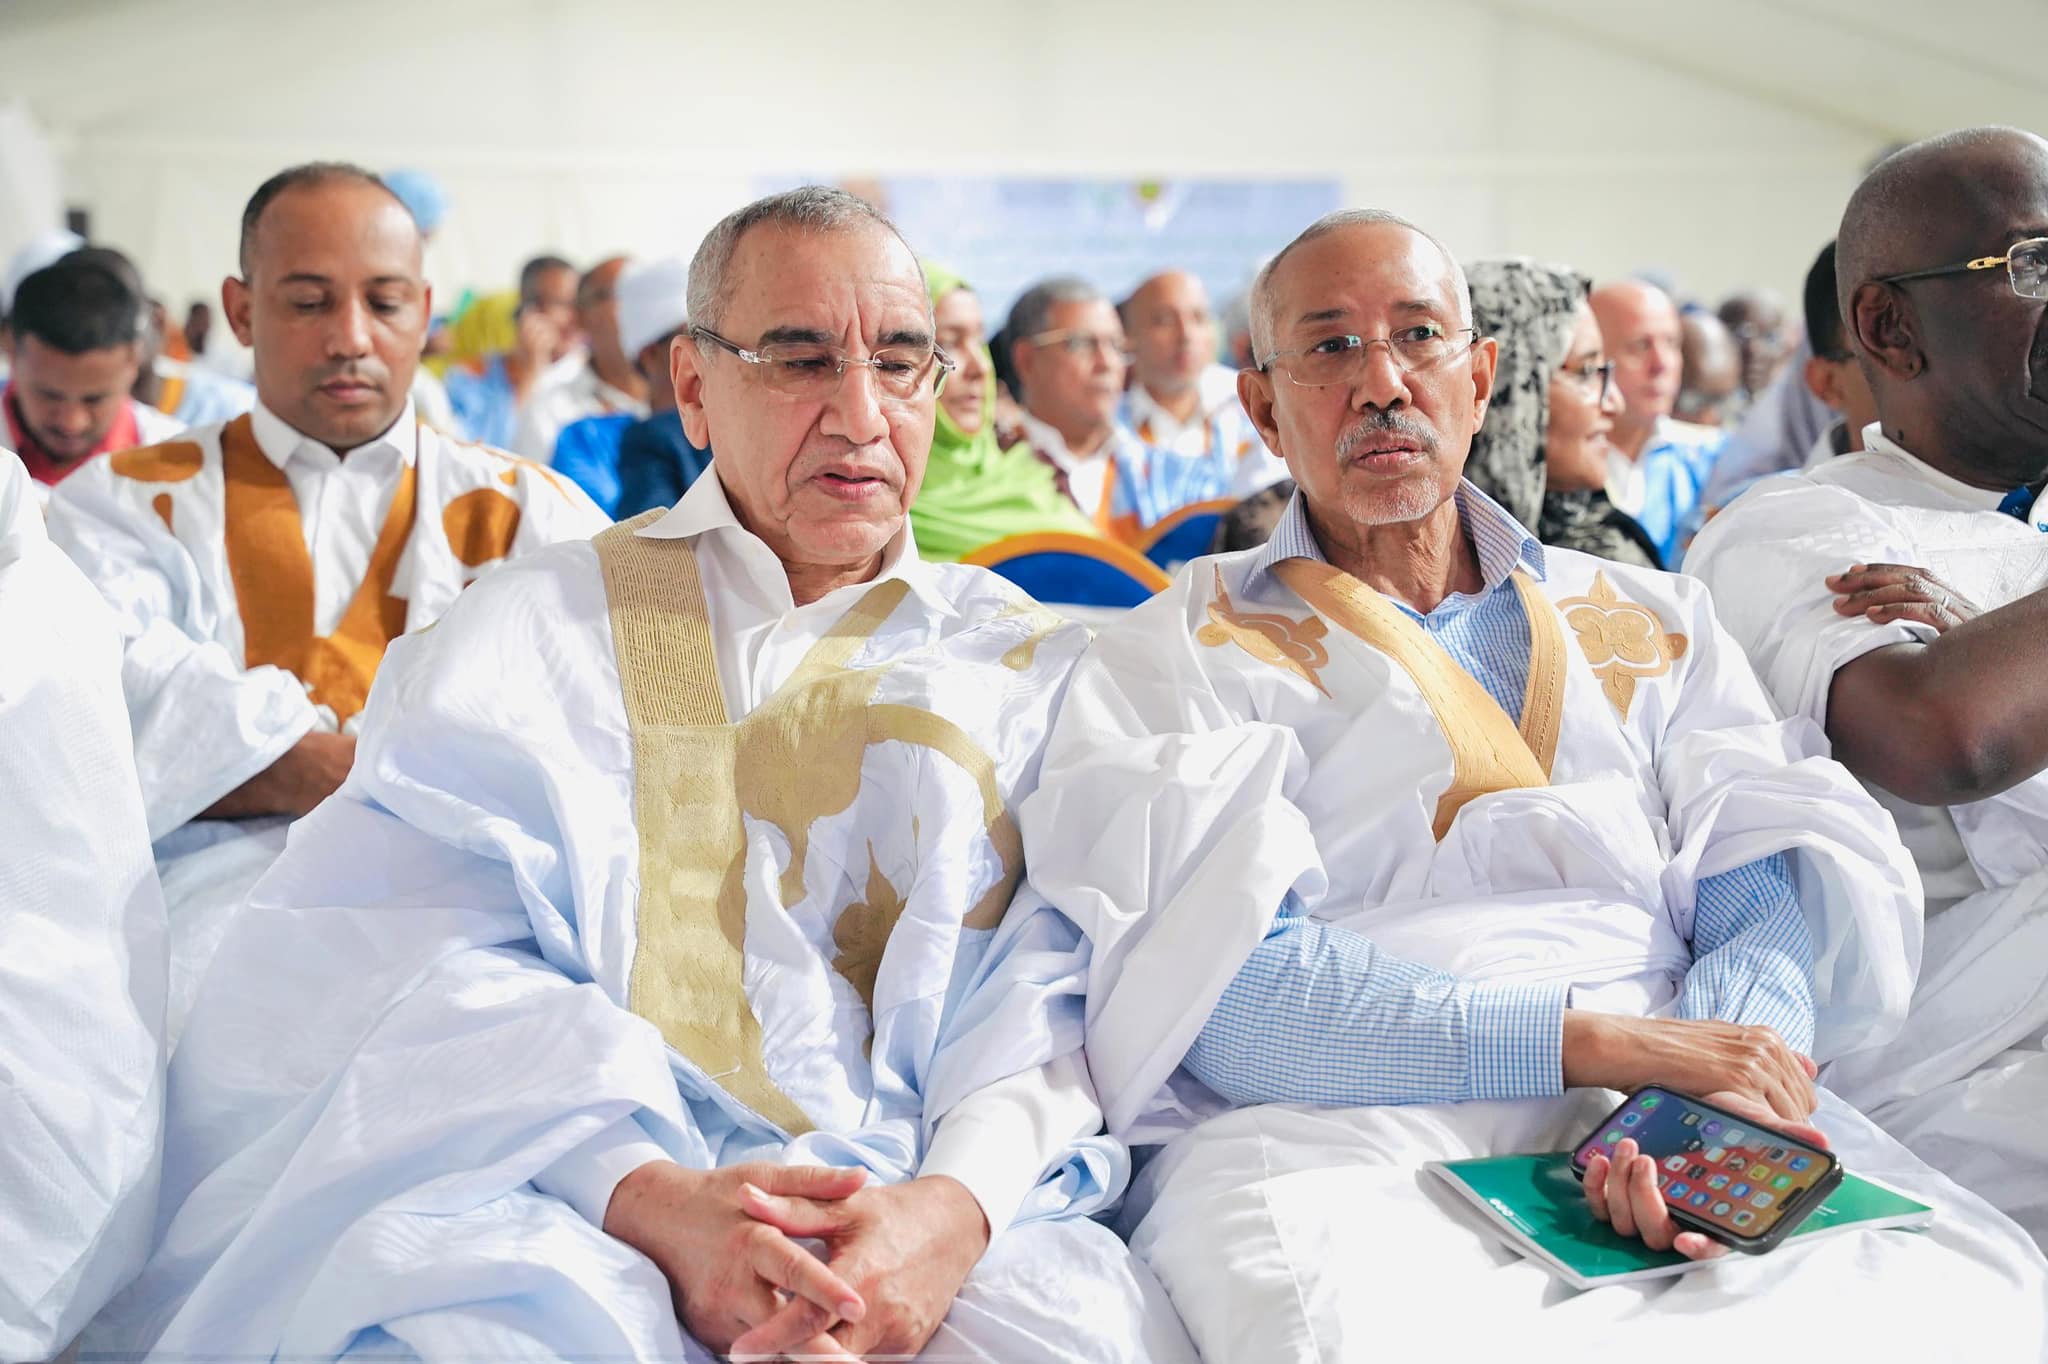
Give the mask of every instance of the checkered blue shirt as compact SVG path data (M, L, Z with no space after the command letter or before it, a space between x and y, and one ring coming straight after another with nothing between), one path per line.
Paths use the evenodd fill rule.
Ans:
M1290 894L1264 938L1229 985L1184 1061L1194 1076L1234 1103L1291 1102L1333 1105L1442 1102L1556 1095L1562 1091L1561 1033L1568 987L1469 980L1387 955L1362 934L1319 922ZM1811 943L1785 858L1775 855L1699 881L1694 922L1694 962L1682 987L1677 1016L1770 1025L1798 1050L1811 1047L1814 1023ZM1425 616L1396 601L1518 721L1525 693L1531 648L1530 624L1509 578L1518 565L1544 579L1544 547L1497 504L1467 481L1455 497L1484 581L1478 593L1452 595ZM1326 562L1297 493L1248 575L1244 596L1263 597L1273 566L1293 556Z

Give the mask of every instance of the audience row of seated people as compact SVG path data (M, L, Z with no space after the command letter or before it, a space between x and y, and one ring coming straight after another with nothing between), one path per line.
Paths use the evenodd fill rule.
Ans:
M1346 210L1310 225L1261 269L1248 301L1249 361L1223 402L1206 302L1186 275L1162 274L1117 307L1064 277L1026 292L1005 324L1025 444L1010 443L978 298L857 197L812 187L760 199L716 225L691 259L532 280L532 357L581 316L618 333L589 388L637 376L656 413L558 410L553 468L423 426L413 395L432 308L416 220L373 174L333 163L285 170L250 199L225 317L254 353L253 410L129 450L88 429L0 464L0 880L3 1101L0 1358L343 1358L1192 1360L1561 1357L1713 1325L1726 1339L1813 1342L1867 1359L2039 1358L2048 1342L2048 870L2048 720L2023 671L2043 647L2048 419L2048 141L1979 128L1913 145L1878 165L1848 204L1800 385L1868 421L1856 452L1758 483L1707 518L1708 441L1673 418L1685 323L1661 292L1521 260L1461 265L1432 234L1385 211ZM1448 1205L1421 1176L1425 1161L1568 1146L1629 1089L1663 1082L1810 1141L1936 1208L1925 1232L1857 1232L1683 1276L1571 1294ZM1095 634L987 571L946 560L1019 530L1141 530L1191 493L1253 495L1267 521ZM41 353L119 355L91 396L131 401L136 290L105 266L71 261L16 295L15 382L32 393ZM1671 1221L1650 1160L1625 1139L1587 1171L1584 1198L1618 1233L1701 1260L1728 1249ZM633 439L677 464L644 511L611 524L565 457L593 419L627 451ZM104 294L127 324L65 331L38 289L85 316Z

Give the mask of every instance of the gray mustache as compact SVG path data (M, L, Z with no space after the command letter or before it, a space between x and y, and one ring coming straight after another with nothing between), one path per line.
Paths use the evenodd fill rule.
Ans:
M1340 459L1351 457L1372 436L1395 435L1414 444L1425 453L1435 455L1439 444L1436 434L1427 427L1392 411L1381 411L1363 417L1339 436L1336 452Z

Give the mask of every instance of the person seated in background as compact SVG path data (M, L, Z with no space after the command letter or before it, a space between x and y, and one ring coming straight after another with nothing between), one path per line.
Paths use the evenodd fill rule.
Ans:
M1092 938L1086 1056L1112 1134L1164 1149L1143 1165L1123 1216L1135 1254L1158 1273L1208 1360L1426 1359L1442 1354L1451 1302L1460 1358L1583 1358L1709 1319L1742 1338L1804 1338L1824 1302L1830 1343L1849 1355L2034 1358L2048 1340L2048 1264L2011 1223L1904 1152L1857 1112L1814 1088L1815 1062L1892 1035L1909 999L1919 884L1883 810L1832 760L1813 724L1779 719L1697 582L1544 546L1460 474L1496 386L1496 344L1478 333L1459 266L1435 240L1390 214L1352 209L1318 221L1261 272L1252 312L1263 363L1240 380L1246 406L1300 489L1263 549L1192 562L1167 589L1100 632L1074 673L1022 822L1030 889ZM1424 1161L1571 1147L1629 1090L1655 1080L1836 1149L1849 1167L1879 1175L1939 1209L1925 1233L1853 1235L1781 1255L1563 1300L1551 1275L1430 1195ZM1650 1160L1623 1139L1588 1169L1582 1197L1621 1234L1698 1258L1728 1247L1672 1225Z
M724 1356L1192 1364L1192 1349L1160 1290L1093 1214L1121 1193L1129 1158L1105 1138L1080 1053L1085 948L1071 924L1004 922L1021 870L1014 816L1084 634L983 569L922 563L908 533L944 366L918 261L884 217L844 191L807 187L749 204L711 229L689 269L690 337L672 350L682 419L719 457L676 506L496 572L391 653L349 783L302 826L221 958L173 1073L162 1250L91 1341L94 1350L232 1356L695 1360ZM427 1102L393 1103L393 1066Z
M1190 272L1171 269L1143 280L1117 308L1130 348L1131 377L1118 418L1148 446L1214 462L1235 495L1247 495L1286 477L1285 467L1267 451L1236 395L1236 370L1218 363L1218 325L1202 282Z
M1725 299L1715 314L1739 347L1739 386L1744 403L1765 392L1784 367L1791 350L1786 341L1786 309L1780 297L1768 289L1741 290ZM1700 420L1680 413L1683 420Z
M513 321L515 339L509 348L476 356L449 368L444 379L447 397L463 437L489 446L509 450L514 442L519 411L554 366L576 351L580 341L575 300L579 278L574 265L556 255L542 255L527 261L521 269Z
M1128 371L1128 355L1122 325L1114 306L1092 285L1075 276L1058 276L1032 285L1014 303L1005 329L1024 411L1025 436L1036 456L1053 466L1062 489L1099 532L1128 542L1182 506L1228 495L1232 481L1218 461L1150 448L1118 418Z
M1741 402L1742 355L1735 338L1719 319L1705 311L1693 310L1681 314L1681 347L1680 387L1672 413L1680 421L1719 429L1735 414Z
M1815 443L1806 458L1805 467L1814 467L1834 457L1863 450L1863 431L1878 417L1872 392L1845 332L1837 287L1837 245L1831 241L1821 250L1806 278L1803 297L1806 332L1812 352L1801 367L1800 378L1810 393L1837 418Z
M1678 421L1672 415L1682 382L1682 331L1679 311L1664 290L1641 280L1614 281L1595 288L1589 297L1610 357L1617 363L1615 380L1624 404L1615 415L1606 487L1611 503L1638 523L1656 546L1661 564L1674 568L1701 518L1701 493L1727 435L1720 430Z
M139 331L141 338L137 376L130 393L135 399L174 419L176 430L232 419L250 410L256 397L253 386L191 362L189 349L183 360L166 354L166 316L160 304L151 301L140 272L125 254L107 246L86 246L64 258L99 265L117 276L145 304Z
M0 1359L42 1361L63 1351L84 1324L140 1267L154 1226L163 1110L165 913L152 862L121 689L119 636L109 612L74 566L47 541L33 482L16 456L0 448L0 755L0 941L0 1069L7 1140L0 1143L0 1208L6 1209L7 1249L0 1257Z
M240 275L223 283L223 307L238 339L253 349L259 401L253 413L163 443L92 460L53 492L48 531L112 605L124 639L122 670L145 809L166 893L172 942L169 1031L173 1046L214 947L248 889L284 845L287 824L329 796L349 770L363 702L388 642L437 618L480 571L545 543L592 534L607 520L579 491L545 470L494 450L450 441L417 424L408 395L430 304L413 220L371 174L349 166L319 163L283 170L256 190L241 221Z
M1474 435L1464 475L1520 524L1534 529L1540 542L1646 568L1661 567L1654 546L1636 523L1612 506L1604 490L1611 431L1623 404L1588 297L1590 281L1570 269L1518 259L1475 262L1467 274L1474 328L1498 346L1496 377L1482 426Z
M917 499L910 508L910 524L921 557L947 563L1009 536L1036 531L1090 532L1092 527L1062 490L1053 468L1023 446L1001 447L995 418L996 386L980 300L971 286L942 266L924 263L939 347L956 365L939 394L929 459Z
M676 404L671 365L676 338L686 335L689 326L688 263L676 256L632 267L619 281L619 323L623 345L629 348L646 380L650 402L650 415L619 428L613 458L616 515L623 520L652 509L674 506L709 466L712 452L691 442ZM581 451L602 433L593 423L585 423L564 454L570 471L587 470L593 484L604 453Z
M2048 666L2048 510L2037 497L2048 471L2048 352L2041 342L2048 263L2048 141L2018 130L1980 127L1915 144L1880 164L1853 194L1841 223L1836 265L1846 333L1876 406L1860 452L1757 485L1714 519L1688 567L1710 585L1726 621L1783 711L1824 726L1837 756L1891 812L1926 884L1926 945L1911 1014L1893 1044L1835 1063L1829 1082L1927 1160L2048 1238L2048 855L2048 693L2035 683Z
M585 342L545 372L519 411L517 426L510 450L547 464L553 460L557 438L566 426L587 417L619 413L637 419L648 415L648 385L635 365L635 353L625 349L619 333L616 285L628 262L626 257L611 257L588 270L578 282L575 295L575 328Z
M37 485L37 499L47 499L48 489L85 467L92 456L164 440L181 429L175 420L131 396L142 361L142 298L111 270L90 261L61 261L28 274L17 286L1 341L11 366L0 394L0 416L4 416L6 445L16 452Z

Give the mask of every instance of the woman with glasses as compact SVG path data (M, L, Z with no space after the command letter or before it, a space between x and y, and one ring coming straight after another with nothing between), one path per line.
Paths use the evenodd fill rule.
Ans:
M1468 270L1475 330L1496 340L1500 353L1495 387L1481 430L1475 435L1465 474L1545 542L1640 566L1663 567L1652 542L1637 523L1613 506L1604 490L1613 417L1623 406L1588 298L1590 282L1574 270L1522 260L1493 260L1474 263Z

